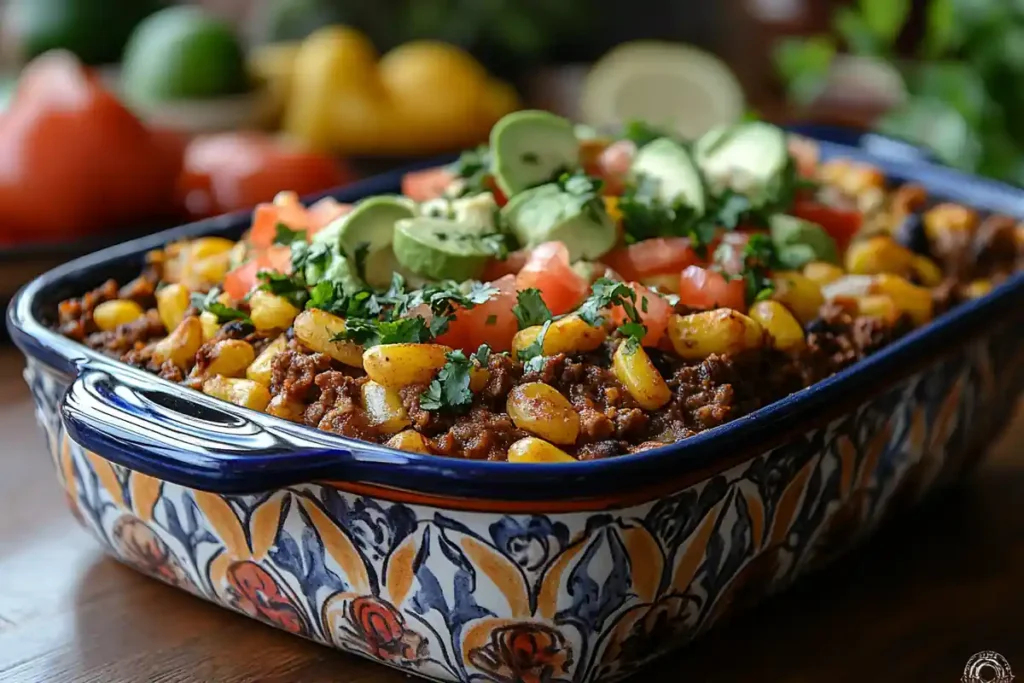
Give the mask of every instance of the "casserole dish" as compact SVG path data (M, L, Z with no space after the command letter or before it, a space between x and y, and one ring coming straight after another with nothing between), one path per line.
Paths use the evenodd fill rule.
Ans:
M180 237L217 234L239 237L248 218L230 215L128 243L60 267L25 287L8 310L12 337L28 358L26 376L72 512L115 557L154 577L293 633L432 679L463 681L602 681L618 679L843 552L888 517L932 490L956 480L979 459L1012 412L1024 372L1020 343L1024 278L1018 273L983 297L962 305L844 371L743 418L654 451L585 463L535 465L468 461L410 454L309 429L221 402L105 358L47 328L58 301L110 278L136 274L148 250ZM916 181L938 196L1021 218L1024 192L909 159L879 159L853 147L821 142L821 153L872 162L896 179ZM379 178L346 189L340 201L397 189L397 178Z

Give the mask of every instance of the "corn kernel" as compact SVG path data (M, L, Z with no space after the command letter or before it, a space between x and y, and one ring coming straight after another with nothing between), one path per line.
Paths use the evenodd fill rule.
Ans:
M230 267L230 254L226 252L222 254L218 254L192 262L186 269L189 274L188 278L197 284L215 284L223 281Z
M971 282L964 288L964 295L969 299L977 299L991 292L993 288L991 281L984 279L979 279Z
M871 294L883 294L889 296L900 311L909 315L915 325L923 325L931 319L933 314L933 300L929 290L912 284L905 279L894 275L882 274L875 277L871 289Z
M257 290L249 296L250 317L257 330L287 329L299 314L299 309L292 305L287 299L263 290Z
M305 405L299 401L289 400L286 394L279 394L271 399L265 411L271 415L294 422L302 423L305 411Z
M815 261L805 265L803 269L803 275L820 286L824 286L837 280L845 275L845 271L839 266L827 262Z
M387 387L399 388L415 384L425 384L431 381L438 371L445 365L450 348L442 345L432 344L403 343L379 345L366 350L361 360L367 375L373 380Z
M967 236L973 233L978 224L978 214L972 209L955 203L941 203L928 210L923 217L926 233L930 241L942 241L954 233L960 233Z
M857 300L858 309L858 313L863 316L879 318L883 320L890 326L896 323L899 318L901 313L892 298L886 295L876 295L863 296Z
M508 449L507 456L508 462L525 463L548 463L577 462L572 456L550 443L534 437L527 437L514 442Z
M879 169L869 165L853 162L846 159L834 159L819 165L818 176L824 183L838 187L845 195L854 196L872 188L883 188L885 183L885 178Z
M225 339L215 343L211 352L210 361L205 371L205 376L220 375L226 377L239 377L243 375L250 364L254 361L255 353L252 345L243 340L233 339Z
M618 223L622 218L622 214L618 206L619 198L614 196L605 196L603 199L606 212L613 222Z
M141 306L132 300L120 299L102 302L93 309L93 319L99 329L103 331L112 331L121 325L132 322L142 317L145 313Z
M236 243L234 241L220 237L211 236L196 239L192 241L188 250L188 255L191 260L196 261L213 256L230 252Z
M156 292L157 310L166 330L173 330L183 319L186 311L190 306L190 292L186 287L180 284L175 283L165 286Z
M805 324L816 318L824 299L820 285L802 274L794 271L779 271L772 278L775 289L772 298L787 307L797 318L800 322Z
M199 319L201 327L203 341L208 341L217 335L221 326L216 315L208 311L205 311L200 314Z
M419 433L413 430L409 429L397 433L388 440L385 445L389 447L408 452L427 454L431 452L424 437Z
M485 388L490 379L490 372L486 368L472 367L470 374L470 390L474 393L478 393Z
M682 316L675 313L669 317L668 333L674 349L680 357L689 360L701 360L713 354L737 353L746 350L758 348L762 345L763 332L759 324L747 316L731 309L722 308Z
M543 344L543 355L549 356L561 353L582 353L597 349L607 337L607 330L602 327L592 327L576 314L572 314L551 323L544 335ZM514 337L512 343L514 357L518 359L518 352L535 343L544 326L532 326L519 331Z
M333 341L331 339L345 332L345 322L342 318L318 309L312 309L301 312L293 322L294 335L305 346L316 352L322 353L344 364L354 367L363 367L363 352L360 346L348 341Z
M246 377L251 380L258 382L266 386L270 386L272 379L273 359L287 348L287 338L283 333L267 345L248 367L246 371Z
M921 284L928 287L936 287L942 283L943 279L943 273L937 264L931 259L922 255L916 255L913 260L912 265L912 270Z
M872 276L858 275L846 275L822 287L822 294L825 300L831 302L841 299L854 299L868 294L873 282Z
M506 410L517 427L537 435L553 443L569 445L575 443L580 430L580 418L570 402L554 388L541 382L533 382L516 386L510 393L507 400Z
M914 258L914 253L898 243L892 237L885 235L879 235L853 243L848 249L845 259L846 270L852 274L872 275L882 273L888 273L904 275L910 272Z
M798 321L788 309L777 301L763 301L755 303L750 309L748 315L760 325L771 339L773 346L782 351L801 350L805 345L805 338L803 329Z
M269 391L265 386L247 379L230 378L215 376L206 380L203 385L203 392L216 398L244 407L263 412L267 408L271 398Z
M640 345L628 341L620 344L613 355L612 370L616 377L641 407L647 410L657 410L666 404L672 397L672 393L648 355Z
M203 341L202 325L197 317L188 317L181 321L169 335L155 345L152 356L152 360L159 365L169 360L179 367L185 368L190 366Z
M403 405L401 398L395 389L388 388L374 381L369 381L362 385L361 391L363 406L367 413L371 424L376 427L384 434L394 434L409 426L411 422Z

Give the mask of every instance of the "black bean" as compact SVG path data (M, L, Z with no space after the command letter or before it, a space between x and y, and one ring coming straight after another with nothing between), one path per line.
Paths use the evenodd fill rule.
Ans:
M897 242L916 253L924 255L930 255L930 247L924 225L922 214L918 213L909 213L895 230L894 237Z

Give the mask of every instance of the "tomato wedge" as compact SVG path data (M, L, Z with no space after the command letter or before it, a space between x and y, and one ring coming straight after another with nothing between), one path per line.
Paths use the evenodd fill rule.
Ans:
M482 344L488 344L493 351L510 351L513 337L518 330L518 323L512 310L517 298L516 279L513 275L507 275L491 283L499 290L489 301L469 309L460 309L445 333L437 338L437 342L472 353ZM429 319L429 310L425 316Z
M690 266L684 270L680 277L680 303L696 309L710 309L726 307L745 312L745 284L742 279L728 280L719 272L697 266Z
M653 347L659 346L665 335L669 317L674 309L665 298L641 284L634 282L628 284L636 294L636 305L643 323L648 330L642 341L642 346ZM610 316L615 325L620 325L626 321L627 315L623 307L618 306L611 309Z
M536 247L516 277L516 284L518 289L536 288L547 306L554 315L560 315L568 312L574 308L583 300L589 288L588 283L571 268L567 246L560 242L546 242Z
M402 194L416 201L422 202L442 196L445 191L456 178L456 173L447 167L437 167L419 171L415 171L405 174L402 179Z
M676 274L688 266L702 262L691 246L689 238L677 237L675 238L657 238L645 240L626 247L614 250L602 257L602 261L627 281L636 281L649 276L669 273Z
M859 211L838 209L813 200L803 199L795 202L792 212L794 216L820 225L835 241L840 252L844 252L861 228L863 217Z
M258 283L258 273L262 271L272 271L282 273L290 273L291 267L291 258L290 249L285 246L277 245L257 254L255 257L231 271L225 276L224 285L224 291L234 299L243 299Z

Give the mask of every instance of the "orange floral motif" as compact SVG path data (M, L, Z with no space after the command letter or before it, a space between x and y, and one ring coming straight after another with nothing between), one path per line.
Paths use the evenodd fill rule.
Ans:
M398 661L417 662L427 656L428 644L420 635L407 628L404 617L390 604L371 596L366 596L353 599L349 606L349 617L357 635L363 640L371 655L392 662Z
M496 628L491 632L489 642L469 652L469 662L503 683L549 683L558 680L557 675L565 672L572 662L571 653L562 634L555 629L539 624L522 622Z
M139 570L172 585L196 592L196 587L168 548L167 544L154 533L144 522L130 515L124 515L115 522L112 531L112 540L118 555L122 560Z
M303 635L308 635L308 628L300 610L284 592L270 573L255 563L248 561L235 562L228 567L226 576L232 594L234 606L248 614L292 633Z

